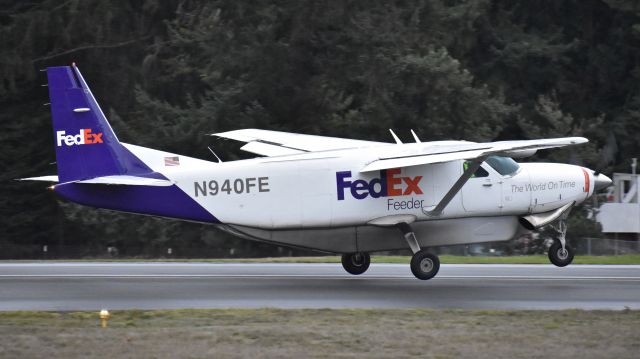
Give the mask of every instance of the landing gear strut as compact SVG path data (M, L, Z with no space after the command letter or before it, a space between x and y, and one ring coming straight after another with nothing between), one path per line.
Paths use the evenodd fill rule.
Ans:
M551 263L559 267L564 267L570 264L573 260L574 256L574 252L572 248L566 243L566 234L567 228L566 221L568 213L562 215L558 221L558 227L552 226L558 233L558 237L550 247L548 251L548 256Z
M417 279L426 280L433 278L438 273L440 265L439 259L437 255L428 252L427 249L421 249L414 232L409 224L404 222L397 225L397 226L402 232L406 241L414 254L413 255L410 266L412 272Z
M344 269L349 273L355 275L359 275L365 272L369 268L370 262L370 255L367 253L363 253L360 252L356 253L342 254L342 264Z

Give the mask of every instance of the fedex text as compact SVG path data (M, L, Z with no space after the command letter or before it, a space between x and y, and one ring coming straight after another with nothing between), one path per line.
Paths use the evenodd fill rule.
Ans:
M74 135L66 135L66 131L57 131L56 133L57 147L64 145L69 146L90 144L94 144L103 143L103 138L102 140L103 133L92 133L92 129L81 129L79 133Z
M380 170L380 178L374 178L369 181L361 179L351 181L352 174L351 171L342 171L336 173L337 190L337 196L338 200L344 200L346 190L354 198L360 200L369 197L376 198L394 196L404 196L414 194L419 195L424 193L419 186L422 176L409 177L405 176L400 176L402 170L398 169L389 169L387 170Z

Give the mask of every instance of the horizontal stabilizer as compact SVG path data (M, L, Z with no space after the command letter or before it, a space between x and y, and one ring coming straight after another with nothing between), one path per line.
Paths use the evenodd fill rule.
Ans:
M105 176L84 180L71 181L66 183L94 184L117 185L148 186L170 186L174 183L168 180L135 176L123 175L113 175L111 176ZM16 179L22 181L33 181L54 182L58 182L58 176L54 175L45 176L25 178Z
M112 176L108 176L98 177L92 179L76 181L72 183L91 184L121 185L144 186L170 186L174 183L168 180L152 178L134 176L122 175L114 175Z
M32 177L26 178L22 178L16 180L23 181L33 181L52 182L58 182L58 176L56 175L47 175L49 176Z

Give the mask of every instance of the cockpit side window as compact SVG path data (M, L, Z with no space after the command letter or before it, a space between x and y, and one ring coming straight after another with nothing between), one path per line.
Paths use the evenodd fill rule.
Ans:
M481 165L474 173L471 177L472 178L487 177L490 175L489 174ZM470 162L469 161L465 161L463 164L463 169L466 170L467 170L470 164Z
M488 164L500 174L504 176L513 175L518 171L520 167L518 163L509 157L494 156L490 156L484 161Z

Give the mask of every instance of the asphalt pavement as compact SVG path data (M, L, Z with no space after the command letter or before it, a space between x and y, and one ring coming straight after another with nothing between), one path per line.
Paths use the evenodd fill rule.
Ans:
M273 307L282 308L446 308L469 309L640 309L640 265L574 265L560 269L550 265L442 265L437 277L426 282L414 279L407 264L372 264L368 272L359 276L348 275L339 264L175 263L152 263L16 262L0 262L0 310L96 310L103 309L247 308Z

